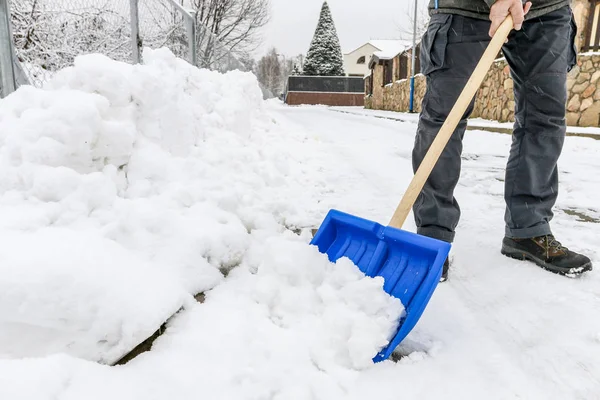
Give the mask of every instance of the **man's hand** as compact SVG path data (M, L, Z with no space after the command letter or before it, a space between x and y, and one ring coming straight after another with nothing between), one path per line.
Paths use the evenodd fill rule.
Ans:
M490 13L491 27L489 32L489 36L492 37L509 14L512 15L515 30L520 30L524 21L524 17L529 11L532 5L532 3L528 1L524 6L520 0L498 0L492 5Z

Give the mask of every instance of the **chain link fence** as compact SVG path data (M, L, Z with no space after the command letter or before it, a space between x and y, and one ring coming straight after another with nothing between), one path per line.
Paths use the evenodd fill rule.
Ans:
M15 54L30 83L35 86L40 87L51 78L56 71L72 64L76 56L88 53L101 53L120 61L132 62L131 30L129 1L120 0L10 0L10 8Z
M175 55L188 61L193 64L196 64L191 56L193 42L192 31L195 27L189 25L195 21L193 14L186 10L174 0L140 0L139 5L139 29L141 41L143 46L153 48L168 47Z
M199 67L225 72L236 69L244 71L249 70L217 37L198 23L195 13L182 7L181 0L0 0L0 95L6 96L11 90L11 79L16 87L26 83L41 88L59 70L72 64L76 56L92 53L101 53L115 60L133 63L142 61L140 51L142 47L158 48L167 47L176 55ZM264 97L270 97L270 93L263 88ZM9 22L7 27L2 23L3 19Z

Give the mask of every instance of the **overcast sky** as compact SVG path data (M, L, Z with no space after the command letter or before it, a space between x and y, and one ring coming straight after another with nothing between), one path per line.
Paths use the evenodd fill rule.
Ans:
M343 52L347 52L363 44L370 39L397 39L399 35L399 26L408 24L408 11L414 0L328 0ZM263 30L264 45L260 55L266 51L269 47L274 46L282 53L291 56L307 52L318 21L319 15L323 0L270 0L272 9L271 22ZM419 0L424 6L427 0Z

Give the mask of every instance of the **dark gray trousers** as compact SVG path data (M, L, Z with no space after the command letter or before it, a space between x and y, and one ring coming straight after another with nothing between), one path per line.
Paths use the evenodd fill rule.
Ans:
M557 162L562 151L566 130L565 118L567 95L566 81L567 73L576 63L574 40L576 28L571 10L568 6L551 13L526 21L521 31L513 31L503 49L514 79L515 109L515 122L510 153L506 169L505 186L506 211L505 215L506 235L515 239L551 234L549 223L553 216L552 210L558 195L558 179ZM432 16L428 29L421 42L421 70L427 79L427 90L423 101L413 153L413 169L417 169L478 62L490 40L488 33L491 22L450 14L437 14ZM469 116L474 108L472 102L440 158L413 208L419 234L450 242L454 240L455 231L460 217L460 208L454 196L454 190L458 182L461 168L462 141Z

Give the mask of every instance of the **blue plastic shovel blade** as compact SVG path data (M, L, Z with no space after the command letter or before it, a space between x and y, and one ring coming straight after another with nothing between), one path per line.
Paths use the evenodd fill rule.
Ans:
M405 313L399 322L397 332L389 344L374 357L374 363L386 360L417 323L432 295L440 279L444 263L449 253L451 245L445 242L391 227L385 227L377 223L335 210L331 210L310 243L318 247L321 253L327 254L330 261L334 262L343 257L347 257L366 275L371 277L380 276L384 278L384 291L392 296L400 299L405 308Z

